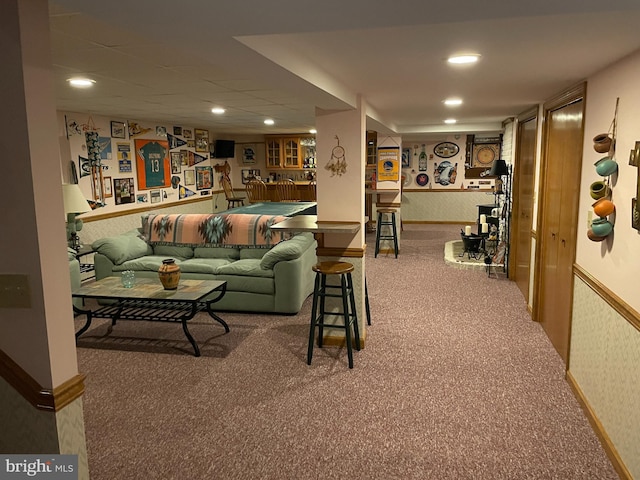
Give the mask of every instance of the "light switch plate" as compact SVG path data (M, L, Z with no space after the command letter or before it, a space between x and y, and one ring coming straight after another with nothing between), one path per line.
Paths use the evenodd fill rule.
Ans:
M29 279L28 275L14 274L0 274L0 308L31 308L30 296Z

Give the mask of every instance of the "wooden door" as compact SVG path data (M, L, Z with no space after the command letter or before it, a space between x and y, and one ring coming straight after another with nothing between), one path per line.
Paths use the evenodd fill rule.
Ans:
M510 262L511 267L510 276L516 283L528 303L529 299L530 268L531 254L531 232L532 228L535 173L536 141L537 123L537 109L521 116L517 129L517 146L514 178L513 233L512 249L514 262Z
M545 114L546 124L544 136L544 155L541 173L541 204L538 234L538 284L535 309L535 318L541 323L551 342L566 363L568 355L573 285L573 267L577 229L578 198L580 183L582 159L584 96L584 84L555 100L545 104Z

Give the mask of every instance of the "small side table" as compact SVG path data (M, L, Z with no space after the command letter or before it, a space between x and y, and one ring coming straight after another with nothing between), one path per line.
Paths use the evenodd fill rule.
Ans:
M83 257L90 255L95 253L93 249L90 245L82 245L76 252L76 258L79 262L80 266L80 270L82 281L90 280L95 278L95 267L93 263L88 263L85 261L83 261ZM82 276L85 274L91 274L88 276Z

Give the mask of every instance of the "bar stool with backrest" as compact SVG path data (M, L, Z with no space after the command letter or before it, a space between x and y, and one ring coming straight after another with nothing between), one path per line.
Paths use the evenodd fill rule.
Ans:
M233 188L230 180L228 176L223 175L221 181L222 185L228 205L228 210L236 206L243 206L245 197L239 197L234 195Z
M277 181L276 186L276 191L280 202L296 202L300 200L298 193L296 184L290 179L283 179Z
M265 183L261 180L255 179L251 179L246 185L246 191L248 200L250 204L266 202L270 201L267 195L267 188Z
M396 224L396 209L390 208L379 208L377 211L377 217L376 238L375 253L374 257L377 257L380 251L380 240L393 240L395 257L396 259L398 256L398 240ZM391 233L383 233L382 230L385 226L391 228Z
M353 264L347 262L331 261L326 261L315 264L312 268L316 273L312 305L312 309L307 358L307 364L311 365L315 332L318 327L318 346L322 348L324 328L337 328L344 329L347 351L349 368L353 368L353 360L351 330L353 327L356 349L360 351L360 340L353 282L351 273L354 269ZM337 324L325 325L324 320L326 309L325 301L327 297L342 298L342 312L332 312L331 315L342 315L344 319L343 325ZM327 285L327 279L329 275L340 275L340 285ZM340 289L340 293L329 293L336 290Z
M309 183L309 187L310 197L311 201L316 201L317 199L317 184L316 180L311 180Z

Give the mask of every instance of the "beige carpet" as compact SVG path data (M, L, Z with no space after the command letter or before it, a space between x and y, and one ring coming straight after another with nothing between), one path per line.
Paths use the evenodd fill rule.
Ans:
M190 328L203 354L195 359L179 324L120 322L110 330L108 321L100 321L80 338L78 352L79 370L87 376L84 409L91 480L136 479L268 479L281 480L332 479L377 480L614 479L618 478L564 377L565 367L538 323L531 321L524 300L513 281L489 279L484 271L453 269L441 259L445 242L459 237L459 228L446 225L406 225L402 236L400 256L373 256L373 248L367 248L366 266L373 325L367 329L366 348L354 354L354 369L348 369L345 348L315 348L312 365L306 365L311 299L306 300L299 315L221 314L232 330L227 334L205 314L199 314ZM367 244L373 245L373 236L367 234Z

